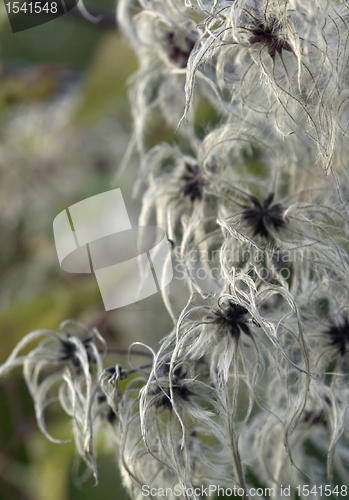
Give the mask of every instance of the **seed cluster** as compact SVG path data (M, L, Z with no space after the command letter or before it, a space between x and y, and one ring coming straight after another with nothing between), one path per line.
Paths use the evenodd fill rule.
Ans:
M141 226L154 223L165 230L171 245L174 277L162 295L172 323L157 346L149 346L146 364L103 368L103 340L96 331L68 337L51 332L46 335L57 345L52 351L45 341L27 355L18 358L19 351L34 338L28 335L0 369L0 375L21 363L37 410L39 426L47 434L42 414L47 401L34 366L39 358L42 375L55 357L61 382L58 398L72 420L78 452L97 476L92 437L105 424L113 439L125 486L133 499L143 499L142 486L152 480L152 487L194 487L192 499L199 500L194 486L207 484L240 485L247 500L250 488L265 484L278 488L288 483L293 489L304 482L321 485L347 481L349 420L349 323L347 314L349 297L348 125L349 121L349 6L347 2L314 0L161 0L118 0L118 24L137 52L139 67L131 83L131 104L135 125L133 139L146 188L142 197ZM156 123L172 132L158 142ZM155 310L152 327L157 333L160 322Z

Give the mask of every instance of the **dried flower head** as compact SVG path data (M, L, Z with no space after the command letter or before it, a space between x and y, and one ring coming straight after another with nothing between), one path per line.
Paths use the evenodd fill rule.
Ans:
M259 44L264 44L267 48L268 53L273 60L275 59L276 51L281 55L282 49L292 53L293 51L290 45L280 34L281 29L280 24L275 17L270 17L267 19L255 17L251 14L253 25L249 28L243 28L250 32L252 36L249 40L250 45Z
M340 321L336 324L333 323L325 332L325 334L329 340L329 345L334 347L340 354L341 356L345 356L349 350L349 321L347 315L343 315Z
M96 345L96 341L100 343L103 352L105 346L105 342L96 329L91 331L84 326L72 320L67 320L61 324L62 335L50 330L38 330L29 334L18 344L4 364L0 368L0 376L4 375L10 371L13 367L22 365L24 377L34 402L37 421L40 429L47 438L56 443L65 442L50 435L46 427L44 411L51 402L58 401L64 410L72 419L75 443L80 456L92 472L97 483L97 467L94 456L92 443L95 396L98 388L98 376L102 369L102 357ZM27 355L17 356L20 352L35 340L44 336L45 338L31 351ZM76 336L69 332L76 331ZM78 338L82 333L83 339ZM57 396L52 397L55 391Z
M253 207L245 206L243 208L243 219L247 222L247 226L253 226L253 236L259 235L265 238L270 237L270 232L276 231L285 226L285 220L284 216L285 208L280 204L272 204L274 197L274 193L270 193L261 204L257 198L251 195L249 197Z
M225 329L229 332L232 337L238 339L241 331L250 336L251 332L249 327L247 323L249 319L249 314L246 308L240 305L235 303L232 300L228 300L227 304L221 305L210 314L206 317L214 323L221 326L221 328Z
M187 64L188 59L193 48L196 42L194 33L192 37L184 35L179 32L171 31L165 34L165 50L169 58L174 64L180 68L185 68Z
M52 358L52 361L65 361L71 363L74 368L76 368L77 372L81 374L82 367L80 358L79 354L79 350L72 336L69 332L65 332L66 334L66 338L62 337L58 339L61 345L61 348L57 350L57 354L56 358ZM90 370L92 369L91 364L96 363L96 358L92 346L94 338L93 335L89 335L81 340L82 344L85 349L87 360L90 366Z
M149 395L152 397L151 404L158 408L166 408L172 412L172 407L169 376L170 376L170 363L164 363L158 370L156 378L149 391ZM178 401L189 402L190 398L193 394L190 383L187 382L188 374L187 366L180 365L173 369L171 386L172 390L172 397Z
M191 164L186 161L185 166L187 172L180 177L185 182L182 189L184 196L188 196L193 203L196 199L201 200L203 195L203 188L205 184L199 166L196 164Z

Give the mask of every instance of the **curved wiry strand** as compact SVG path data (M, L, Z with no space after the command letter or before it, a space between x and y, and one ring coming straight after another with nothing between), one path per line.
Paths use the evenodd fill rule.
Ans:
M143 161L143 169L148 178L149 187L143 198L143 205L140 220L141 225L147 224L151 216L155 212L158 225L165 229L170 240L176 241L176 234L181 226L187 233L187 240L192 237L188 235L194 230L196 240L205 236L205 227L214 216L216 202L215 197L210 189L210 183L206 172L195 157L183 155L178 148L173 148L167 145L161 145L152 149L145 157ZM214 165L211 170L214 172Z
M97 467L93 451L93 437L103 429L114 439L124 482L133 498L144 498L143 485L189 488L199 485L240 486L247 500L251 477L270 486L332 483L336 473L345 483L349 464L348 441L348 415L349 297L347 140L349 117L348 78L349 2L313 0L137 0L117 2L119 23L138 55L140 67L130 83L134 129L126 160L136 147L142 160L137 188L146 187L139 225L146 225L154 221L167 231L175 271L173 282L162 295L175 325L155 349L149 348L151 361L138 367L129 356L129 370L117 363L105 369L102 364L105 350L97 331L84 330L73 336L71 324L62 325L63 333L40 331L27 335L0 369L0 376L21 365L35 404L38 426L51 440L45 422L45 408L55 400L72 419L77 451L95 475ZM176 137L178 145L149 146L164 123L174 130L180 117L186 77L186 114L196 95L195 80L202 97ZM23 357L21 351L44 334L45 340ZM205 100L215 111L215 116L205 125ZM328 167L334 175L326 179L320 165ZM183 497L200 498L194 489L193 494L179 493ZM309 454L309 445L319 452Z
M235 102L236 106L247 108L254 112L274 117L274 127L285 136L295 132L300 137L304 133L315 142L326 167L331 164L337 129L336 115L340 91L344 84L343 77L343 61L347 56L347 9L339 7L323 8L323 16L309 34L309 23L305 21L301 23L299 17L295 17L294 9L289 8L284 1L254 2L247 0L232 3L229 11L225 9L222 23L219 27L207 31L207 35L193 51L188 61L186 91L187 99L185 114L189 109L193 93L194 77L207 61L217 58L217 71L216 84L226 99ZM218 23L215 18L212 23Z
M347 244L348 232L348 216L346 207L342 205L336 194L325 182L322 188L317 181L317 188L294 191L297 185L292 185L293 193L278 199L274 193L266 193L258 198L247 191L236 190L233 185L228 188L231 192L231 200L236 206L235 211L227 206L220 209L219 223L225 231L225 240L222 252L222 264L229 273L229 266L233 265L248 270L249 266L259 274L264 272L266 281L273 279L280 280L285 285L284 278L295 293L301 281L308 273L319 272L336 275L339 280L346 281L348 272ZM285 187L278 182L275 187L285 192ZM298 175L298 186L305 180ZM263 183L259 182L258 191L262 189Z
M0 369L1 376L17 365L22 365L25 380L34 402L37 421L40 429L48 439L56 443L67 442L52 437L46 427L44 411L53 401L59 401L63 409L72 419L75 441L79 454L93 473L97 484L97 467L94 456L92 440L93 436L93 413L92 408L98 387L98 375L102 369L102 357L95 344L97 340L105 349L105 343L96 329L91 331L74 321L68 320L61 324L62 334L47 330L40 330L27 335L14 350L6 362ZM47 337L25 356L17 357L21 350L34 340L43 336ZM74 331L83 332L84 336L82 340L69 332ZM52 391L58 387L58 395L53 396Z
M292 434L290 444L293 450L293 457L297 467L292 467L284 450L282 440L282 427L274 420L272 415L264 414L257 415L249 430L249 450L252 463L264 470L266 480L275 484L283 483L288 477L287 482L295 487L299 484L310 479L319 484L332 483L331 475L334 464L333 455L336 447L336 468L337 474L341 469L341 465L347 458L342 446L338 441L343 432L345 417L345 408L347 404L347 391L339 396L334 396L333 392L322 382L312 381L309 390L309 396L307 404L302 416ZM270 403L274 408L281 407L282 393L277 385L273 385L268 397ZM317 452L311 455L306 452L306 448L311 442ZM331 473L326 477L326 469L323 465L326 459ZM269 452L273 446L274 453Z
M133 75L131 89L131 99L134 123L134 135L141 156L147 149L147 139L144 128L149 126L154 117L159 118L159 112L167 123L174 131L180 117L180 110L183 106L184 94L185 70L190 53L200 36L200 30L197 25L186 13L185 9L179 7L175 2L168 0L164 2L140 2L139 8L134 8L129 1L121 0L118 4L118 19L121 29L129 38L137 53L141 68ZM191 136L194 143L193 130L193 124L189 123L183 130L186 137ZM208 86L208 97L212 96L212 92ZM149 138L149 129L146 134ZM204 90L206 85L201 85Z
M229 431L224 430L225 424L218 425L217 416L221 414L221 419L227 420L230 414L229 407L224 406L221 392L205 383L200 381L200 376L208 377L207 369L200 370L200 366L206 366L202 360L195 363L174 361L178 353L175 348L170 358L169 354L157 357L158 370L154 372L155 380L151 377L141 396L141 416L144 428L144 436L155 457L160 461L166 458L165 462L167 467L176 472L184 486L192 488L193 482L190 473L200 474L203 481L208 474L212 474L212 470L226 481L229 477L227 473L227 462L222 461L222 453L225 448L224 457L228 458L229 448L231 454L231 441L229 437ZM211 445L210 450L206 449L205 461L193 452L202 449L199 439L194 439L197 433L196 422L200 422L199 435L205 435L210 436ZM153 426L156 427L157 437L161 436L164 449L160 451L151 440ZM197 373L195 378L191 378L189 368L190 364ZM244 484L241 480L241 466L236 476L239 485ZM166 442L169 432L172 445L168 450ZM208 402L216 411L209 411L204 409ZM158 419L164 410L169 417ZM185 415L185 433L181 422ZM196 449L193 449L193 442L197 442ZM219 450L220 461L216 459ZM230 481L234 481L234 477L230 476ZM178 445L174 446L177 441Z

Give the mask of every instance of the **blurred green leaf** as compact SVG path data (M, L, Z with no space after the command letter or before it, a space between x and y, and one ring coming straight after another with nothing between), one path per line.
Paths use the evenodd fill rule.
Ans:
M0 82L0 112L9 104L25 103L40 99L46 98L52 94L57 90L59 78L64 74L66 70L63 66L44 65L34 66L28 69L22 70L3 78Z
M62 321L68 318L77 318L80 312L87 309L92 306L96 307L96 303L102 305L98 287L93 277L91 279L69 282L55 288L48 290L37 296L29 300L12 304L0 311L0 331L7 333L3 335L0 356L0 362L4 361L18 342L28 333L41 328L57 330L57 328Z
M123 108L128 115L128 106L126 96L126 87L125 82L130 75L134 72L137 66L135 55L127 44L122 40L121 36L115 33L109 33L104 36L86 73L82 87L82 95L80 100L73 115L73 122L78 125L84 124L88 124L99 119L112 109L118 108L119 113Z

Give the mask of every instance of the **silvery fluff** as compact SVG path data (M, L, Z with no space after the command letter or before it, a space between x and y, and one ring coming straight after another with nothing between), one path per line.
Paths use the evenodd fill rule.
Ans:
M349 400L348 377L349 355L349 252L348 173L349 73L347 67L349 43L349 3L337 0L118 0L118 24L139 57L139 68L131 82L130 93L134 127L130 148L138 151L143 205L139 225L154 221L166 230L175 263L180 260L186 273L181 291L186 302L180 310L171 295L172 283L162 296L174 324L157 347L142 344L149 363L142 365L104 367L103 357L107 350L98 332L80 327L78 336L39 331L28 335L0 369L1 376L17 365L23 365L25 379L33 397L40 429L47 435L43 414L50 386L58 384L58 401L72 421L77 450L97 478L92 436L104 426L113 438L124 483L134 499L142 499L142 485L163 488L180 485L186 488L210 484L244 488L244 499L250 499L249 488L262 484L278 489L281 484L300 485L347 484L349 465ZM156 120L177 132L175 141L152 144L148 137ZM212 277L209 292L195 276L191 262L192 255L207 255L201 265ZM26 343L44 334L47 338L25 356L17 357ZM217 117L203 126L198 121L205 106Z

